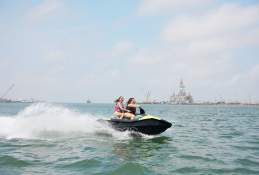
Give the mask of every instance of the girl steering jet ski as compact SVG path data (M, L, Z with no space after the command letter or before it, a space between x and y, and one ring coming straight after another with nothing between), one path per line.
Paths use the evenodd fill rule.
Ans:
M153 116L145 113L144 109L143 109L138 105L137 105L135 100L134 98L130 98L127 104L128 104L126 110L123 105L123 100L124 100L122 96L120 96L116 101L115 99L116 104L114 108L115 112L113 114L119 118L101 119L100 118L100 122L108 124L110 126L115 129L119 131L131 131L149 135L155 135L160 134L165 131L173 125L168 121L164 120L157 116ZM137 107L140 109L139 114L136 113L136 109ZM123 116L132 120L122 120Z
M136 113L136 108L141 106L137 105L135 98L129 98L129 100L128 100L126 109L130 111L129 113L133 114L135 117Z
M114 111L114 115L118 117L120 119L122 119L124 117L131 119L131 120L134 119L134 115L131 113L130 112L130 111L125 108L123 104L124 99L121 95L119 98L115 100L116 106L115 104Z

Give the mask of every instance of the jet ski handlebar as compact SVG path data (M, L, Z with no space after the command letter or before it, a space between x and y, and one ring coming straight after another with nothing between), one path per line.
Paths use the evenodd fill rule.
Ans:
M145 114L145 110L141 107L139 106L140 111L140 115L144 115Z

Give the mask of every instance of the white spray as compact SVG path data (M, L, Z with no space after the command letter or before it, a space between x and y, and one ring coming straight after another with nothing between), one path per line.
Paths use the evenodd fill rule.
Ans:
M29 106L14 116L0 116L0 136L8 138L33 138L38 137L40 133L45 132L58 132L64 134L74 132L92 133L99 132L105 130L105 132L109 132L111 134L117 134L111 128L107 127L102 124L98 122L96 117L90 114L82 114L80 113L61 106L42 103L37 104L33 104Z

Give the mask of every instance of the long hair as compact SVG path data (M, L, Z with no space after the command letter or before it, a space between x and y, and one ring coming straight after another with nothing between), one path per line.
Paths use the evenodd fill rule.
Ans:
M127 102L127 106L135 99L133 98L129 98L129 100Z
M113 102L118 103L121 98L122 98L124 97L120 96Z

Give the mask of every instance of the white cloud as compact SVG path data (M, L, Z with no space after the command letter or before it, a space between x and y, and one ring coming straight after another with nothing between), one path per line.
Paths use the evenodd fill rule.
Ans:
M242 73L240 73L234 76L233 77L229 83L229 85L233 86L234 85L238 85L236 84L242 85L238 83L243 82L242 84L244 84L241 86L245 86L250 87L252 85L258 84L259 86L259 64L258 64L256 65L255 65L249 70Z
M137 52L136 53L131 59L131 63L135 66L146 66L144 67L151 66L156 66L161 63L162 63L165 57L164 53L163 56L161 55L160 50L143 49L142 49Z
M195 100L202 100L206 99L211 100L221 96L231 100L233 96L244 100L250 86L250 94L259 98L255 89L251 87L258 87L259 85L252 85L258 78L250 78L256 76L257 69L250 70L251 65L244 68L249 72L253 72L253 76L249 73L246 73L246 78L236 78L236 82L230 84L233 78L241 72L240 65L240 56L237 52L241 51L246 52L248 48L256 47L259 43L259 6L255 5L241 6L237 4L224 4L219 7L215 7L214 10L209 10L201 15L197 13L186 13L185 16L174 16L161 32L162 39L152 47L141 49L131 58L131 63L135 68L135 72L144 77L148 75L153 78L147 80L146 84L154 82L151 87L157 90L162 97L171 92L165 92L168 88L175 89L178 84L174 84L182 77L189 85L189 89L193 90ZM237 92L236 87L240 87L241 90ZM247 86L242 86L245 80ZM248 56L246 59L250 59Z
M46 54L44 57L44 61L45 60L49 62L59 62L63 61L66 57L65 52L62 50L57 49L57 50L50 51L47 53Z
M255 47L259 44L259 5L243 6L235 4L227 4L213 10L202 16L198 15L193 15L182 17L176 17L166 26L162 32L162 40L173 48L174 48L172 54L182 58L178 61L185 65L178 72L185 71L187 76L192 76L193 80L207 82L208 86L212 86L213 84L218 87L218 89L222 89L239 70L237 65L241 63L236 63L236 52L241 50L246 51L244 48ZM217 86L217 82L221 82L219 86ZM211 81L211 77L213 77L213 81Z
M121 42L117 42L112 49L112 56L118 57L116 56L120 56L119 57L130 55L133 51L134 52L135 49L133 43L129 41L119 41Z
M232 78L227 82L223 84L220 88L226 91L225 93L227 93L231 96L233 100L241 100L245 102L259 102L259 96L258 92L259 82L259 64L255 64L251 69L241 72L238 73L232 76Z
M64 4L59 0L45 0L38 4L34 7L28 12L27 16L30 22L31 21L38 21L43 20L48 17L57 13L62 8Z
M249 94L258 98L259 66L253 67L253 63L258 64L256 57L259 53L255 48L259 45L259 32L258 27L259 16L258 4L250 5L227 4L221 2L214 6L211 0L145 0L138 9L141 15L159 15L158 19L154 18L132 15L126 18L127 26L112 26L113 19L106 17L97 21L89 18L88 13L75 12L79 9L66 9L66 1L40 1L27 15L26 21L33 24L22 30L17 22L11 29L19 31L16 35L7 30L3 34L14 39L2 40L2 45L7 47L10 54L4 57L13 59L0 63L2 76L11 71L11 73L0 78L6 84L15 83L17 88L15 97L31 97L56 101L75 101L90 98L95 101L112 101L113 97L118 95L135 96L140 100L147 91L151 91L154 98L167 99L172 92L178 88L179 79L183 78L188 90L192 92L195 100L212 100L220 94L224 97L241 99ZM63 15L64 9L72 14L77 14L80 18L66 18L67 13ZM75 26L71 26L71 19L76 19ZM63 22L61 28L55 22ZM42 25L34 28L34 23ZM157 25L155 30L148 28ZM9 46L5 43L13 40ZM133 31L127 29L132 26ZM109 32L111 28L116 32ZM138 27L139 21L143 24ZM164 29L157 33L159 28ZM166 22L168 25L160 26Z
M171 21L165 28L162 33L162 37L163 39L172 43L183 44L190 45L190 47L194 47L193 50L197 50L197 48L203 48L204 51L212 49L212 50L217 49L217 51L221 49L238 47L251 42L259 42L258 38L259 24L259 6L241 6L233 4L228 4L210 12L203 16L191 16L179 17Z
M191 9L203 7L213 2L213 0L143 0L143 1L138 10L139 10L139 13L145 15L155 15L161 13L177 11L178 12L184 10L189 10Z

